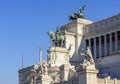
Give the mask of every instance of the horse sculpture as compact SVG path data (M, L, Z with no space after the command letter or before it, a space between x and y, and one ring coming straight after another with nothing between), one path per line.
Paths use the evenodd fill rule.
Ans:
M77 20L75 19L79 18L85 19L85 14L84 16L83 10L85 9L85 5L81 7L77 13L76 12L74 13L69 15L69 20Z
M52 45L55 46L57 46L56 37L54 32L52 31L48 31L50 32L47 32L50 38L53 43Z
M61 32L58 28L57 31L54 33L53 31L49 31L48 34L53 44L51 45L58 47L63 47L64 45L65 40L65 36L61 34Z

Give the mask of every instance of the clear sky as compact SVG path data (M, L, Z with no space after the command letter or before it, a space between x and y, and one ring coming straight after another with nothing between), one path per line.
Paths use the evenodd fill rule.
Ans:
M57 26L61 26L69 22L68 17L69 14L74 12L78 10L82 5L86 5L85 11L84 12L86 16L86 19L93 21L97 21L120 13L120 0L0 0L0 84L18 84L18 71L21 67L22 61L21 62L22 53L23 51L24 61L24 67L33 65L34 64L38 63L39 53L39 45L43 45L43 58L46 59L47 55L47 50L49 47L49 38L46 32L50 30L55 31Z

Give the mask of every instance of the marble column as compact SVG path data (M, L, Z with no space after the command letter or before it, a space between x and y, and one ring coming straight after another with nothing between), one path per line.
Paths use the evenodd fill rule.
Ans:
M110 43L109 41L110 45L109 44L110 51L110 55L112 52L112 34L110 32L109 37L110 41L109 39Z
M91 51L91 37L89 40L89 47Z
M101 35L99 38L99 57L100 59L102 54L101 47Z
M115 50L118 50L118 41L117 32L115 32Z
M96 59L96 38L94 38L94 59Z
M107 53L107 38L105 34L104 36L104 54L106 57Z
M86 50L87 48L87 40L84 41L84 46L83 50Z

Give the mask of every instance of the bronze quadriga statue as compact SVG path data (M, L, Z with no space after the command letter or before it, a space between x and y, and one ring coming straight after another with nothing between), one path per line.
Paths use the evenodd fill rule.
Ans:
M85 5L81 7L77 13L76 12L74 13L69 15L69 20L75 20L79 18L85 19L85 16L83 12L85 8Z

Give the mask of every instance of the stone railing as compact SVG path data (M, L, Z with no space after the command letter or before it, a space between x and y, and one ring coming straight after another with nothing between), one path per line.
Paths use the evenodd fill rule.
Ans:
M120 80L116 79L105 78L103 79L98 78L97 80L97 84L120 84Z

